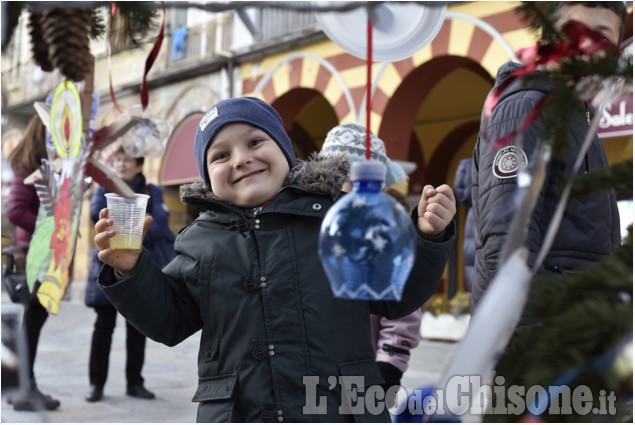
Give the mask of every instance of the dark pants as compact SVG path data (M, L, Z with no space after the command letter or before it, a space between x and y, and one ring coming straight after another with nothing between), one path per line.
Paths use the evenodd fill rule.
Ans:
M22 331L25 335L28 348L29 364L29 377L31 381L34 381L34 366L38 343L41 331L44 324L48 317L48 312L40 303L36 296L32 296L25 309L22 325Z
M89 376L90 384L102 387L104 386L107 378L109 363L109 358L111 347L113 332L116 324L117 314L117 310L111 305L93 307L98 315L94 325L89 362ZM141 373L144 361L144 356L146 337L142 334L134 327L126 321L126 349L127 353L126 368L126 374L127 384L129 387L143 384L143 379Z

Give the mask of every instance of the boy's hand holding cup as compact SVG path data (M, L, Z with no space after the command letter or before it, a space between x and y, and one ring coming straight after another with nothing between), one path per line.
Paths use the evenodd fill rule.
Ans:
M141 253L142 241L152 221L152 217L145 214L148 197L147 195L137 194L135 198L127 199L112 193L106 194L107 202L107 208L102 210L99 215L100 219L95 225L96 234L95 242L100 251L97 257L103 262L115 268L120 274L125 276L130 274L134 271Z

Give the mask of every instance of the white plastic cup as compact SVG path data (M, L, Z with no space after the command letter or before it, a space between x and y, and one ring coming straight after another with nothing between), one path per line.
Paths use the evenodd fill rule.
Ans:
M109 213L109 218L113 219L114 223L113 227L117 234L110 239L110 247L117 249L140 249L143 235L143 225L146 213L146 207L149 196L144 194L135 194L134 198L128 199L114 193L107 193L106 196Z

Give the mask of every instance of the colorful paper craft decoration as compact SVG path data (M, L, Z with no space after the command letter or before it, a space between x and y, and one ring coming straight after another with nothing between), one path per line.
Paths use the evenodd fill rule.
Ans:
M65 80L55 89L51 106L38 102L35 107L50 134L55 148L55 160L43 159L41 168L25 179L25 184L33 183L40 199L40 205L36 225L27 256L27 282L32 293L36 281L41 282L36 294L41 304L52 314L59 313L59 304L69 283L71 266L78 234L78 225L82 204L82 195L86 186L85 177L89 177L108 190L126 197L134 197L134 192L110 170L90 156L95 152L102 149L124 134L138 122L139 118L129 116L94 132L84 128L80 96L74 84Z
M58 174L52 164L46 159L42 159L41 178L34 183L40 202L36 225L27 256L27 282L32 292L36 281L41 282L36 294L41 304L52 314L57 314L59 310L59 303L69 282L71 266L77 235L84 183L85 165L90 152L83 138L81 105L79 94L73 83L67 81L62 83L56 88L50 112L49 130L55 144L57 156L61 159L61 169Z

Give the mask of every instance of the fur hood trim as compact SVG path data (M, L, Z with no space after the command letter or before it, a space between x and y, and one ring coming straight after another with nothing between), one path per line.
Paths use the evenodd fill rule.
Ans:
M329 156L323 156L315 153L310 156L308 162L296 158L296 165L290 172L284 185L319 194L326 194L335 200L340 193L343 185L349 178L350 164L345 155ZM180 186L180 196L183 203L188 204L201 204L207 201L223 201L214 194L210 186L206 186L201 179L197 178L194 182Z

